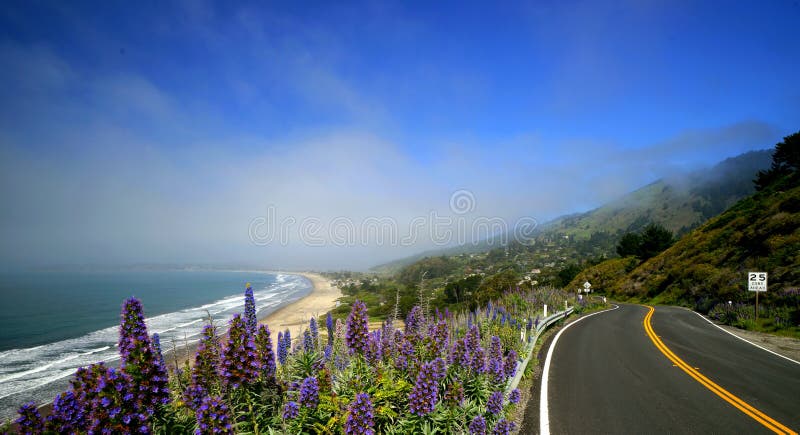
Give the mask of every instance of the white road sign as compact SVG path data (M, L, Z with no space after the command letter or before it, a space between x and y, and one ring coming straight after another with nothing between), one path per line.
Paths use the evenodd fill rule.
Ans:
M766 272L748 272L748 290L754 292L767 292L768 275Z

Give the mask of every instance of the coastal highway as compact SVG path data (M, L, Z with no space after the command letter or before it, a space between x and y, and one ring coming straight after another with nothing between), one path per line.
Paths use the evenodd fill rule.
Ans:
M523 427L530 432L580 434L593 433L796 433L800 428L800 364L770 353L730 335L691 311L675 307L620 305L619 308L582 318L564 326L545 349L549 354L544 363L538 413L528 411Z

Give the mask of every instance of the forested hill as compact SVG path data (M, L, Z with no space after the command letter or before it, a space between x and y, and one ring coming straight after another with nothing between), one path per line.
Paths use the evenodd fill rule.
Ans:
M694 172L682 177L662 179L635 191L619 199L589 212L561 217L544 225L542 231L546 233L552 233L587 239L594 233L602 231L613 234L640 230L650 223L657 223L680 235L685 233L720 213L738 201L754 192L753 181L758 171L768 168L771 160L771 150L749 152L723 161L710 169Z
M770 169L759 173L757 179L758 192L740 201L720 215L687 234L662 253L642 262L633 257L612 259L588 268L577 275L569 285L573 287L589 279L597 289L617 298L686 305L702 311L708 311L715 303L747 302L753 297L747 290L747 271L764 271L769 273L769 290L763 297L764 304L789 311L794 325L800 324L800 306L797 301L800 294L800 133L788 137L776 147L775 158Z
M552 240L563 239L565 235L580 242L590 243L594 248L588 256L613 255L613 247L622 233L639 231L652 222L661 224L678 235L684 234L754 192L753 181L758 171L769 168L772 150L749 152L723 161L711 168L670 179L663 179L641 188L619 199L589 212L564 216L543 224L537 237L540 246L547 246ZM428 251L373 267L372 272L392 274L425 258L487 252L498 247L498 243L486 240L481 243ZM572 257L571 261L580 260Z

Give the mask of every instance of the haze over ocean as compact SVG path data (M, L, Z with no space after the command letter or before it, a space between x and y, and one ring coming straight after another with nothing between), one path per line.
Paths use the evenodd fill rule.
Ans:
M50 400L57 392L65 389L68 380L78 367L101 361L113 364L119 355L116 348L120 310L123 300L134 295L143 302L149 333L160 333L163 349L170 350L174 339L180 347L185 341L193 342L199 335L205 317L210 313L215 324L224 329L232 314L243 311L243 295L246 282L252 283L260 318L284 304L300 298L311 290L311 283L302 276L276 273L219 271L127 271L81 271L21 272L0 274L0 294L4 295L4 303L0 305L0 420L12 416L21 401L34 400L38 402Z

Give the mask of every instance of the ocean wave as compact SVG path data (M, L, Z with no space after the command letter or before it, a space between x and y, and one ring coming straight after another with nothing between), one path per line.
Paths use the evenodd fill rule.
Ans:
M118 325L91 332L82 336L29 348L0 351L0 400L12 396L15 401L33 390L45 388L50 384L73 374L77 368L101 361L112 362L119 359L117 346ZM221 333L227 329L228 319L232 314L243 311L243 295L231 295L210 303L152 317L146 319L148 331L160 333L163 350L172 350L172 345L181 346L186 342L193 343L199 338L203 324L210 314L213 322L220 327ZM308 282L302 277L282 274L278 274L272 284L253 292L260 313L272 309L288 298L309 287ZM41 393L30 393L32 397L41 397Z

